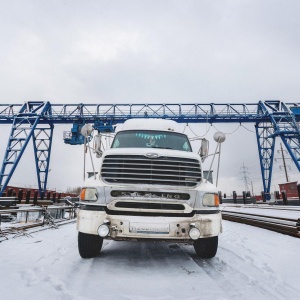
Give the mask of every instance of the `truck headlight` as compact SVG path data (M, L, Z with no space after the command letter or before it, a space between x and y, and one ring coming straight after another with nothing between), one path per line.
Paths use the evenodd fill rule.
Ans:
M80 195L80 200L85 201L85 200L88 201L97 201L98 197L97 193L97 189L95 188L82 188Z
M203 202L203 206L207 206L214 207L219 206L219 198L218 194L212 194L206 193L205 195L204 193L202 204Z
M107 225L103 224L101 225L100 225L98 229L98 233L100 237L106 237L109 233L109 227Z

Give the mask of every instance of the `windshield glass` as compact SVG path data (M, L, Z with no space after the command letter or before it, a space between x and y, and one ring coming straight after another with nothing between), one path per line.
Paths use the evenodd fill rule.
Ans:
M131 130L129 131L124 131L117 133L112 144L112 148L157 148L178 150L191 152L192 150L188 139L186 135L178 133L172 132L168 132L145 130Z

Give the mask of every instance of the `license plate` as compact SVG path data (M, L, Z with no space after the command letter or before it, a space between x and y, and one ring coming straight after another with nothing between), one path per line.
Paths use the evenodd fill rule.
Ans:
M168 234L169 232L169 225L167 224L153 224L137 223L133 222L135 223L130 223L129 230L132 233L154 234Z

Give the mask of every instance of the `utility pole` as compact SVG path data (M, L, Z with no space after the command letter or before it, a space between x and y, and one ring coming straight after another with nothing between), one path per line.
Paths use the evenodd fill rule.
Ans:
M278 153L281 152L283 163L283 167L285 172L286 182L289 182L289 179L287 171L287 167L291 168L289 167L291 166L287 166L286 163L286 159L284 154L285 152L285 150L283 150L282 143L280 143L280 147L281 149L277 151Z

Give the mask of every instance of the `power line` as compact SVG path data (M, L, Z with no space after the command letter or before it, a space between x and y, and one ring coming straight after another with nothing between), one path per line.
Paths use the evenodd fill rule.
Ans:
M284 154L286 151L287 150L283 150L282 143L280 143L280 150L277 150L277 153L281 153L282 158L278 158L274 160L277 161L277 159L282 159L283 163L283 168L285 173L286 181L287 182L289 182L289 177L287 172L287 168L289 168L291 171L291 167L288 165L287 167L286 160L286 159L290 159L291 158L286 158ZM282 167L281 165L280 168Z
M246 168L243 162L243 166L239 169L241 169L241 172L243 176L242 178L244 181L245 190L246 192L249 191L249 186L248 181L251 179L246 175L251 173L249 172L247 166Z

